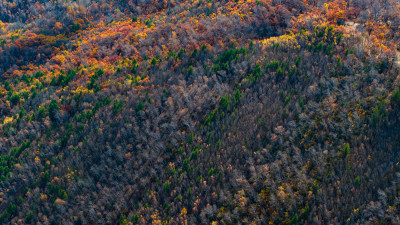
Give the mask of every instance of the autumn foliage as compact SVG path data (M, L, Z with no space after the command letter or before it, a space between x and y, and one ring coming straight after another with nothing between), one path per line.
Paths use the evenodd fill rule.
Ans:
M0 1L0 221L4 224L368 224L398 224L400 220L398 204L399 192L399 86L398 33L400 4L395 1L244 0L86 1L16 1Z

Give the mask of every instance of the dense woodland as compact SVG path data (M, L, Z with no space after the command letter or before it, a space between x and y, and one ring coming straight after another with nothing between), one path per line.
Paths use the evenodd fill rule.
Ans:
M396 0L348 0L338 1L310 0L105 0L89 1L1 0L0 5L0 223L5 224L307 224L400 224L400 61L398 56L400 19L400 2Z

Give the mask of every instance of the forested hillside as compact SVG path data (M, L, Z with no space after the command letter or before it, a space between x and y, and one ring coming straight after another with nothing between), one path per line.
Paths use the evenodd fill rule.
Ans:
M400 61L398 56L400 19L400 2L396 0L347 0L340 1L310 0L116 0L80 1L6 0L0 2L0 223L5 224L307 224L400 224Z

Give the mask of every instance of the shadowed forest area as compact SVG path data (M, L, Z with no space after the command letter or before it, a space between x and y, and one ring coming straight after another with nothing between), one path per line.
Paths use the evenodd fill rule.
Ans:
M396 0L178 0L78 0L61 1L29 0L2 0L0 4L0 223L8 224L283 224L400 224L400 65L398 57L400 34L400 2Z

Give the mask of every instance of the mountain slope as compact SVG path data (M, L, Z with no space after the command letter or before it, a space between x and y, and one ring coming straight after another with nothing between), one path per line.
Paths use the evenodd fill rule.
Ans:
M398 223L399 164L398 145L400 91L396 55L396 2L388 2L391 8L374 2L363 6L364 2L353 2L351 6L337 0L326 4L316 1L131 1L127 5L118 1L84 2L2 2L0 43L0 98L0 205L2 222L9 224L318 224L359 224ZM365 16L374 6L377 10L372 18ZM47 10L43 16L31 8ZM358 26L349 26L354 20Z

